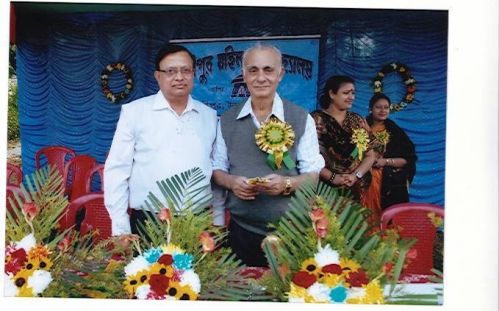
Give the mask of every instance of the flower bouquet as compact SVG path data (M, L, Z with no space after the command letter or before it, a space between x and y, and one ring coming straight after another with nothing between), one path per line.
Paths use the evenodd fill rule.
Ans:
M260 284L266 288L273 296L282 301L297 302L346 303L379 304L391 302L390 295L394 290L405 261L406 254L415 241L411 239L400 239L395 229L382 233L376 232L372 233L366 220L368 212L363 206L351 199L347 192L321 183L317 185L309 183L302 186L291 200L289 212L275 225L275 232L264 239L262 247L269 263L270 270L260 280Z
M144 225L139 225L139 239L132 242L137 255L125 265L123 286L129 298L179 300L269 300L270 298L253 280L240 273L244 267L231 251L221 245L227 234L220 229L212 226L212 216L208 206L212 196L206 189L210 185L199 185L204 179L201 169L195 168L157 183L164 197L162 201L151 193L145 203L147 208L154 213L146 214L147 219Z
M7 213L4 281L5 286L4 290L5 296L21 296L26 297L41 296L53 280L52 268L56 257L54 250L56 244L61 239L63 235L55 235L53 229L53 223L60 217L67 202L62 193L62 180L55 171L48 168L39 171L30 178L26 176L29 192L22 185L19 193L14 193L9 199L9 209Z

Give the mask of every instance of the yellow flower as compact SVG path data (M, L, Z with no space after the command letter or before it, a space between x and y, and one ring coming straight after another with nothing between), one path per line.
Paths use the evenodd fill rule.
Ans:
M315 299L308 292L305 288L296 285L292 283L290 285L290 292L288 293L288 297L291 298L303 298L305 302L310 303L314 303Z
M195 293L189 285L184 285L179 288L179 292L177 293L176 298L179 300L197 300L198 295Z
M363 301L362 297L355 297L351 298L348 298L346 301L347 304L362 304L363 302Z
M326 273L323 277L322 279L322 283L323 283L329 287L331 288L336 286L344 281L344 279L343 275L339 275L330 273Z
M370 140L368 134L366 130L362 128L356 128L358 129L354 129L352 134L351 141L352 143L356 144L356 148L357 146L359 160L363 160L363 153L367 150L368 144Z
M134 296L136 288L140 286L146 284L148 284L149 275L149 271L145 269L144 269L133 275L128 277L127 278L123 283L125 290L130 296Z
M301 266L301 270L312 274L316 274L316 275L321 272L321 269L319 268L317 263L314 258L311 258L304 260Z
M39 269L49 271L53 264L51 260L47 257L40 257L36 256L36 257L29 259L27 263L26 264L26 269L34 271Z
M343 275L346 277L351 272L357 272L361 265L355 261L348 258L340 258L340 265L343 271Z
M18 297L33 297L35 296L32 288L27 286L28 285L25 285L20 288L18 293L17 294Z
M365 286L365 295L362 301L366 304L383 304L384 302L383 290L381 288L378 280L374 280L369 283Z
M255 135L256 144L261 150L269 154L273 154L275 158L275 164L278 169L280 168L285 152L294 144L295 134L291 126L287 123L282 121L272 116L269 120L262 124L262 125Z
M179 247L174 244L169 244L167 245L162 245L160 248L162 249L163 253L172 255L175 253L184 253L185 251Z
M178 283L180 282L172 281L170 281L169 283L169 287L167 288L166 293L168 296L173 297L177 299L179 299L180 296L179 296L182 290L182 286Z
M173 276L174 272L174 268L170 265L164 265L160 263L156 262L150 266L150 271L149 269L150 275L156 274L160 274L164 275L169 278L170 278Z

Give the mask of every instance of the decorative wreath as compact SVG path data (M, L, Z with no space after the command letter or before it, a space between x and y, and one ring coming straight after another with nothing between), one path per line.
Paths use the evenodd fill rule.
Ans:
M101 83L102 91L106 98L113 103L119 102L129 96L133 88L133 78L131 69L123 63L118 62L116 63L112 63L106 66L104 70L101 73ZM114 70L122 71L124 73L127 83L126 83L124 91L116 94L112 92L109 86L109 77Z
M374 93L381 93L383 90L383 85L382 81L384 76L392 72L398 72L402 78L405 86L406 86L406 93L400 103L396 104L391 103L390 110L393 111L398 111L402 110L407 107L408 104L412 103L415 97L416 85L416 81L411 75L409 70L407 66L398 62L395 62L384 66L377 74L373 81L373 85Z

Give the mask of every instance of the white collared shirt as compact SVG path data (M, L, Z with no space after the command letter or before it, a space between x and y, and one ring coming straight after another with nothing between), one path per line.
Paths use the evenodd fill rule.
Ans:
M325 164L324 159L320 153L318 139L314 119L308 114L304 133L297 143L297 168L300 174L307 173L319 173ZM227 153L227 147L221 132L221 125L219 121L217 128L217 135L212 165L214 170L218 169L223 171L228 172L230 165ZM284 109L282 100L276 92L273 102L272 111L266 119L267 121L273 115L284 122ZM224 206L219 203L224 197L220 194L214 194L215 198L214 204L214 225L223 225L223 219L216 216L222 217ZM253 111L251 105L251 97L249 97L236 119L241 119L249 114L257 128L262 127Z
M138 209L146 209L145 202L150 191L163 202L164 198L155 182L196 167L201 168L205 176L205 181L201 185L209 184L212 173L211 158L216 135L217 118L216 111L189 96L188 104L180 116L173 109L160 91L156 94L142 98L123 106L106 163L104 173L104 194L105 204L112 221L112 234L116 235L130 233L130 226L127 208Z

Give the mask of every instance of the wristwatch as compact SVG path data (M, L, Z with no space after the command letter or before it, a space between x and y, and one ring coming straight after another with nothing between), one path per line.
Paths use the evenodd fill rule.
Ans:
M284 195L289 195L291 193L292 189L291 179L288 176L285 180L285 187L282 193Z
M360 171L357 171L355 174L355 176L359 179L361 179L363 176Z

